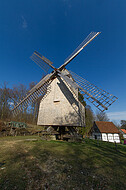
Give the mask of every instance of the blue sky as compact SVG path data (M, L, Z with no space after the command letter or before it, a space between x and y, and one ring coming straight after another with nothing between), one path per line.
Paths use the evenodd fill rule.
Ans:
M7 81L9 87L21 83L27 85L32 81L38 81L42 78L43 71L33 62L29 58L35 49L53 62L56 67L59 67L64 61L84 39L91 31L99 31L102 33L88 45L67 67L68 71L69 69L83 77L92 83L118 97L118 99L109 109L106 113L109 115L110 119L114 120L126 119L126 42L126 0L55 0L23 0L19 1L15 0L7 0L3 1L0 1L0 74L0 85L2 85L4 81ZM95 108L92 105L92 108L95 112Z

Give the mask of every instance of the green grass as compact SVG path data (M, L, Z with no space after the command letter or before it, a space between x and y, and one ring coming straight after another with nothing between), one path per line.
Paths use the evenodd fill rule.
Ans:
M0 189L15 190L13 189L24 190L36 190L40 189L61 190L66 189L82 190L80 189L95 190L99 189L104 190L111 190L126 189L126 146L122 145L117 145L117 151L114 144L110 143L101 142L97 143L97 141L87 139L82 143L72 143L57 141L41 141L40 137L34 136L29 136L21 137L17 137L6 137L0 138Z
M41 126L31 124L27 124L27 129L29 132L33 132L34 133L35 132L42 131L44 128Z

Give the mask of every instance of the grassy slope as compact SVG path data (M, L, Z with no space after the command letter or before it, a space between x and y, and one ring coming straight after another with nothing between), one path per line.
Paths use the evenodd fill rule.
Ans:
M43 189L57 190L66 189L79 189L77 190L86 189L106 189L104 190L111 189L118 189L122 190L126 189L126 146L118 145L118 151L115 150L114 144L101 142L98 146L97 141L87 140L83 143L73 143L50 141L42 141L37 137L31 137L5 137L0 139L0 189L9 189L7 190L16 189L20 190ZM38 139L37 141L33 140L30 141L25 139Z

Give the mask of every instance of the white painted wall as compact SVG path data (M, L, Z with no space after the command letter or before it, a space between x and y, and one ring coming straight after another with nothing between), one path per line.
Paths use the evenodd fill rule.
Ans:
M108 140L109 142L113 142L120 143L120 141L119 134L114 134L108 133Z
M109 133L108 134L108 141L110 142L114 142L113 134Z
M94 133L93 131L91 139L92 137L92 139L96 139L104 141L108 142L106 141L111 142L112 142L115 143L113 142L120 143L120 141L119 134L117 134L107 133L109 134L105 133L100 134L102 133ZM97 138L94 137L97 136Z
M114 140L116 143L120 143L120 138L119 134L114 134Z
M102 133L102 140L104 141L108 141L108 138L106 133Z

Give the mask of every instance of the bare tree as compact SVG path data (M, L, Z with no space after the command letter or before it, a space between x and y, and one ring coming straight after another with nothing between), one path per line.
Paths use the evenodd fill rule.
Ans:
M11 90L11 95L12 101L14 104L15 106L16 104L16 103L20 101L22 99L24 99L22 98L26 95L27 91L26 86L22 84L17 85L19 86L13 86L13 88Z
M122 129L126 129L126 120L122 120L120 121L121 127Z
M9 115L10 103L10 94L9 96L10 92L10 90L11 89L7 88L7 82L4 82L3 86L2 84L2 88L0 88L0 118L3 119L7 119Z
M7 119L11 118L11 120L14 119L12 120L27 122L32 123L36 123L38 115L38 111L40 102L41 101L41 97L34 102L24 108L25 107L22 107L22 111L16 116L13 116L11 113L11 108L12 110L14 106L24 98L30 89L34 87L36 83L34 82L33 82L29 84L29 88L27 89L25 85L21 84L17 85L19 86L14 86L11 89L7 87L7 83L5 81L4 83L0 89L0 119Z
M96 112L96 120L99 121L109 121L109 119L106 113L105 112L97 111Z
M38 104L38 100L37 100L31 104L30 109L29 120L31 118L32 123L36 123L37 118L38 114L38 108L37 110ZM36 82L31 82L29 85L29 90L31 90L36 84Z
M12 104L13 106L13 107L21 100L24 98L28 91L25 85L21 84L17 85L19 86L13 86L13 87L10 91L11 106ZM28 109L27 105L25 108L22 108L22 112L19 114L20 117L14 119L18 119L20 121L25 121L26 123L27 119L27 107Z

